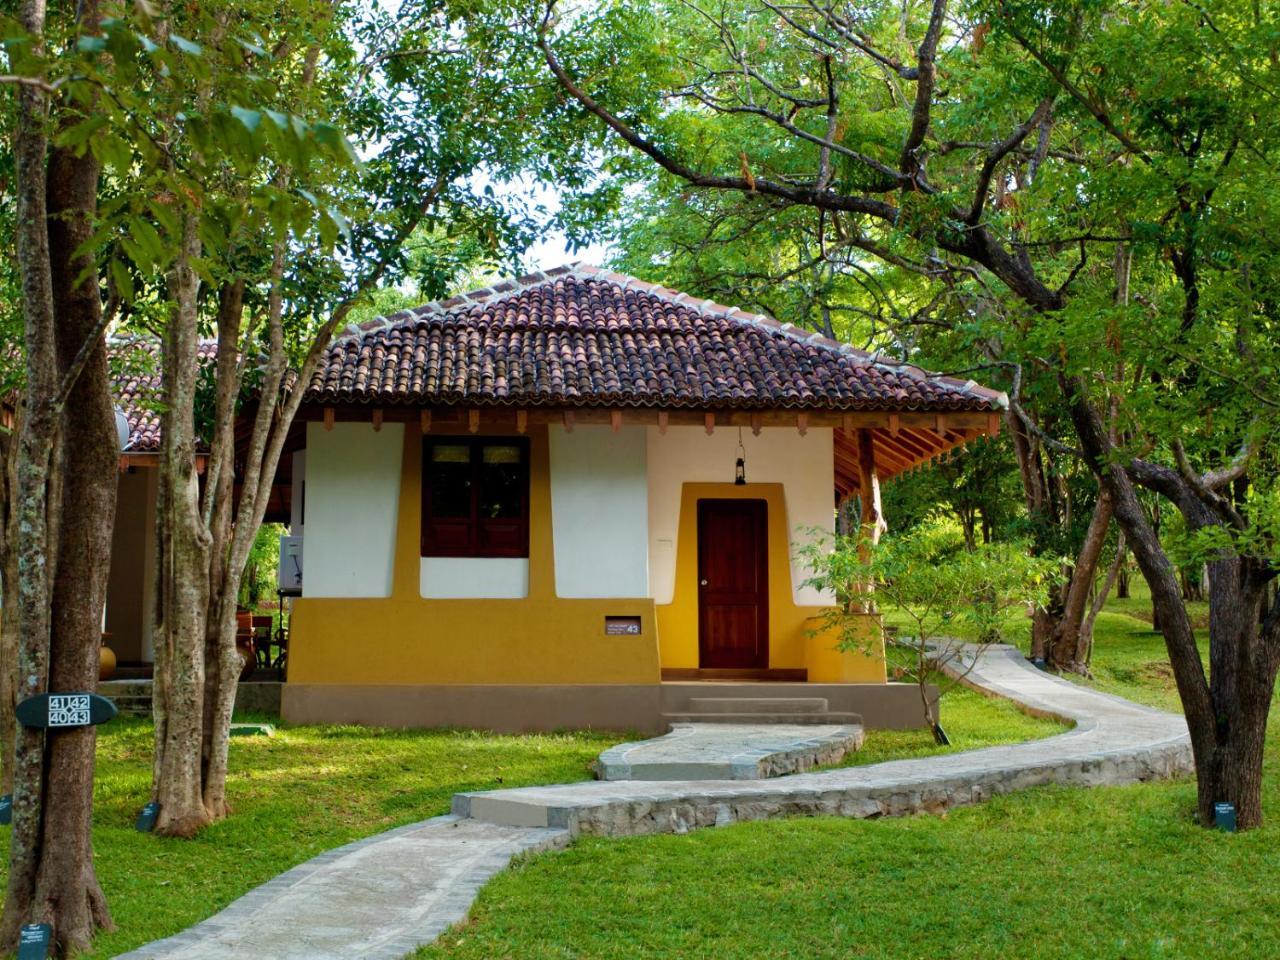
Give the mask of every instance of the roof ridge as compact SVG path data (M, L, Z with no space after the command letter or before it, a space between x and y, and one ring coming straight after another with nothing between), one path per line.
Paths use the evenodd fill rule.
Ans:
M462 307L501 302L526 290L553 280L579 274L579 268L589 265L575 263L533 272L516 278L500 279L489 285L386 315L373 318L360 324L350 323L332 339L331 347L369 333L390 328L398 324L427 317L448 314Z

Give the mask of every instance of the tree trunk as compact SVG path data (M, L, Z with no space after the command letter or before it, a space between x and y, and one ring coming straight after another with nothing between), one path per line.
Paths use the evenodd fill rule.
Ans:
M162 538L155 670L154 699L156 754L153 797L161 806L155 829L160 835L190 837L211 821L202 799L202 751L204 732L205 651L209 589L210 537L200 510L194 413L198 368L198 278L191 264L201 253L195 212L184 215L182 244L169 281L175 303L163 339L162 355L165 409L163 419L157 528Z
M115 506L117 446L94 261L76 253L93 231L99 168L91 152L78 157L66 149L48 153L43 129L48 106L41 92L22 87L15 144L19 205L19 252L23 281L28 375L18 465L18 513L22 534L18 557L19 699L41 692L91 691L96 687L103 612ZM12 949L22 924L49 922L58 950L69 953L87 948L95 930L112 924L93 866L91 835L95 730L87 727L42 733L24 728L17 733L14 770L14 815L8 893L0 926L0 943ZM24 26L36 37L43 35L44 5L30 2L23 9ZM79 9L80 27L96 27L97 5L87 1Z
M1234 803L1238 827L1245 829L1262 825L1262 758L1268 714L1280 661L1280 605L1273 605L1264 618L1262 602L1274 572L1253 558L1229 556L1210 563L1210 675L1206 677L1197 641L1181 592L1179 578L1137 496L1131 472L1139 467L1104 463L1110 453L1097 416L1076 385L1064 380L1064 395L1068 398L1077 434L1093 468L1100 469L1114 502L1115 516L1151 589L1153 610L1157 612L1190 733L1197 778L1197 814L1202 825L1213 825L1215 802ZM1178 473L1146 465L1143 481L1174 502L1192 531L1222 523L1199 494Z
M1024 492L1024 499L1032 527L1033 544L1038 550L1046 529L1056 525L1058 520L1038 441L1014 410L1010 409L1005 418L1018 464ZM1059 590L1050 590L1050 603L1043 607L1037 606L1032 615L1030 654L1032 659L1039 660L1047 657L1059 615Z
M1083 647L1083 657L1081 661L1087 670L1090 665L1094 643L1094 625L1107 600L1120 572L1125 566L1127 549L1122 531L1118 534L1116 554L1105 577L1103 584L1097 593L1081 628L1081 643Z
M1110 493L1103 486L1099 491L1093 514L1070 580L1061 618L1054 631L1048 652L1050 664L1060 669L1083 673L1086 652L1081 629L1088 601L1089 592L1095 581L1095 574L1111 522L1113 510Z
M18 686L19 612L17 493L17 457L21 427L20 413L15 419L3 449L2 482L4 492L3 529L3 548L0 552L0 588L4 592L0 601L0 765L0 794L12 795L16 742L16 726L15 711Z

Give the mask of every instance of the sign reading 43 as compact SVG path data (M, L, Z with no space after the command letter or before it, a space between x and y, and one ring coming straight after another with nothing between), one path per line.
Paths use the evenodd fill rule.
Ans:
M48 702L48 727L74 727L90 725L91 721L90 696L86 694L66 694L64 695L50 695Z

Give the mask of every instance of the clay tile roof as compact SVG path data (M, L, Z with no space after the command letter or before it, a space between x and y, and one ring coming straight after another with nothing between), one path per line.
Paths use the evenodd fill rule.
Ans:
M110 370L116 403L129 421L130 435L124 453L150 453L159 451L161 437L159 409L161 389L159 342L151 338L110 340L108 346ZM207 341L199 344L200 362L212 364L216 359L217 342Z
M577 265L533 274L347 330L336 340L308 387L307 400L320 403L602 406L761 410L780 409L955 411L991 411L1005 406L1004 395L973 383L930 375L914 366L882 359L790 325L595 267Z

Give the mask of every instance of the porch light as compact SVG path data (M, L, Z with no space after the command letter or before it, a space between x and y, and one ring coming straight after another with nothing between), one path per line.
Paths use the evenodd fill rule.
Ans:
M741 426L739 427L738 436L738 455L735 466L735 477L734 481L735 485L746 485L745 468L745 449L742 442Z

